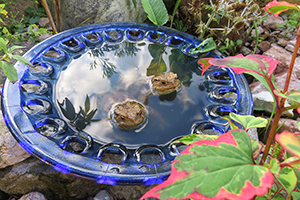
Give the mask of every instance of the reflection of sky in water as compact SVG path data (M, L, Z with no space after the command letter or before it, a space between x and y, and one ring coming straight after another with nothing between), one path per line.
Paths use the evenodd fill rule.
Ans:
M129 146L137 144L147 143L148 139L152 143L162 140L164 143L179 135L190 133L191 126L195 121L203 119L205 110L200 106L207 102L207 93L199 94L198 83L205 79L197 75L189 69L189 60L178 61L180 52L179 50L175 55L168 46L164 51L158 47L158 51L151 49L149 53L148 43L142 46L134 45L131 52L120 52L118 48L123 46L104 46L99 49L90 50L79 58L71 62L66 70L62 72L56 86L56 98L60 103L67 97L73 105L77 113L80 106L84 108L84 102L87 94L91 101L91 109L99 109L93 119L97 119L101 116L100 111L103 105L99 105L99 96L107 95L111 91L117 91L128 92L137 87L137 93L148 94L150 90L148 83L152 76L147 77L147 73L153 73L153 71L149 71L150 65L154 55L161 55L167 67L165 72L174 71L180 78L180 74L188 78L191 83L184 91L179 93L174 101L161 101L158 96L153 95L149 97L149 105L147 106L149 113L148 123L141 133L137 133L133 131L125 132L118 129L107 119L103 119L99 122L92 122L83 130L95 138L105 142L119 142ZM103 66L115 68L109 71L108 76L104 71ZM91 68L91 63L95 64ZM104 116L108 116L106 111ZM170 68L171 61L173 63Z

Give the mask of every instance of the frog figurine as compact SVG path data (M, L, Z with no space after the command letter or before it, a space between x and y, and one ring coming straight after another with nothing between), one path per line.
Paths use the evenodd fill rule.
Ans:
M148 97L151 95L163 95L174 94L175 91L175 98L176 96L176 92L180 90L182 84L180 80L178 79L177 74L176 74L172 72L167 72L169 73L164 73L158 76L153 77L151 80L150 84L151 92L146 95L143 102L146 106L148 103Z
M117 104L112 107L111 113L111 117L114 122L122 129L128 130L135 129L145 122L146 118L146 110L144 106L140 103L136 101L132 100L128 100Z

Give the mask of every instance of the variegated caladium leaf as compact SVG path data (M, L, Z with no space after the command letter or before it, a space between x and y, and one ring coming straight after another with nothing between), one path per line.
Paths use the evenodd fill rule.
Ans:
M266 56L253 54L254 55L243 56L242 54L238 54L240 55L234 56L226 57L222 59L217 59L213 58L207 59L208 58L200 59L199 58L198 63L202 65L202 70L207 70L211 65L217 66L220 67L231 68L235 73L240 74L244 73L245 72L252 72L261 75L261 76L271 78L271 77L275 70L279 62L273 59ZM204 73L203 71L201 72Z
M300 134L293 133L286 131L285 131L281 133L276 135L275 138L276 141L287 151L293 155L299 158L300 158Z
M277 0L273 0L273 1L268 3L265 7L265 10L270 13L271 13L277 18L281 13L290 9L297 10L299 13L300 11L300 6L296 4L292 4L285 1L282 1L278 2Z
M272 185L274 179L272 174L268 168L264 166L254 164L251 146L250 138L244 130L232 130L223 134L214 140L202 140L192 144L183 151L174 161L171 167L171 174L168 179L145 194L141 199L153 197L161 199L196 199L243 199L245 200L264 195Z

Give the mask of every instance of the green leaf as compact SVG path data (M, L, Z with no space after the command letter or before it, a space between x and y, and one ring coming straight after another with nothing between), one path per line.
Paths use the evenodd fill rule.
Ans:
M177 0L173 10L172 17L170 25L171 29L172 28L173 22L174 17L179 6L181 2L181 0Z
M160 199L171 199L175 200L180 199L206 199L210 198L219 199L244 199L242 200L252 199L256 196L264 195L272 185L274 179L272 174L269 169L263 166L253 164L251 145L249 137L245 131L241 130L232 130L223 134L216 139L211 141L205 140L196 142L185 149L174 161L171 167L171 175L166 181L147 192L141 199L153 197Z
M231 119L235 121L243 126L245 130L247 130L251 128L256 128L254 127L260 128L265 127L267 125L268 121L267 119L261 117L257 117L250 115L239 115L234 113L230 113L229 115Z
M257 158L260 154L263 148L263 145L259 142L255 140L251 140L251 147L253 155L253 158Z
M208 38L203 41L196 47L189 50L189 53L192 54L201 53L205 53L215 49L217 47L212 37Z
M141 0L143 7L145 11L148 15L149 20L156 25L160 25L161 26L168 22L168 13L164 3L162 0Z
M88 122L89 121L94 117L94 116L97 111L97 109L93 109L92 111L91 109L91 112L87 114L86 118Z
M0 61L0 66L3 70L3 71L9 80L10 81L13 83L17 81L18 79L17 71L16 70L14 66L10 63L6 61Z
M12 46L9 50L11 52L12 52L17 49L24 48L26 47L22 46L17 46L16 45Z
M287 99L294 102L299 103L300 103L300 92L295 90L291 90L287 96L287 94L283 94L281 91L277 90L276 91L275 89L274 94L282 98Z
M279 162L276 158L272 158L270 161L270 171L275 175L279 176L280 174L280 167Z
M32 66L32 64L25 58L19 55L12 55L12 58L18 60L18 61L27 65Z
M229 122L231 130L232 129L239 129L239 127L235 125L231 119L230 120L229 116L224 116L223 119L225 119Z
M33 8L29 7L25 10L27 13L34 13L35 11Z
M275 176L280 183L287 192L289 197L290 195L291 197L291 192L295 189L297 182L297 178L295 173L293 169L294 168L288 167L283 167L280 172L280 176L275 175Z
M293 190L292 195L293 199L298 200L300 199L300 192L294 191Z
M5 54L8 52L7 47L6 48L7 43L4 39L0 37L0 46L3 50Z
M193 143L197 142L201 140L213 140L219 137L218 135L214 135L198 134L192 134L185 136L177 140L176 140L170 144L170 145L178 143L182 143L186 145L189 145Z
M39 22L40 21L40 17L38 16L36 16L31 18L30 17L29 22L30 24L34 24Z

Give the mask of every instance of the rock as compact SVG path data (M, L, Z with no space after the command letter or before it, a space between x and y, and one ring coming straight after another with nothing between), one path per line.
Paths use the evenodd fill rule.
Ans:
M260 26L257 27L258 35L262 35L260 34L264 33L264 29ZM253 29L252 28L251 35L256 36L256 31L257 30Z
M277 67L275 73L279 73L285 70L289 67L292 55L292 54L283 48L275 44L272 44L270 49L263 53L263 55L264 55L279 61L280 62ZM300 70L300 62L295 62L295 67L298 67Z
M282 47L286 47L288 43L288 41L286 39L280 38L277 43L278 45Z
M44 195L38 192L32 192L28 194L22 196L19 200L47 200Z
M22 161L30 157L30 153L29 155L17 142L11 134L6 125L3 119L2 112L1 110L0 112L0 169L3 168L13 165Z
M38 23L40 27L45 27L49 25L50 23L48 18L47 17L44 17L40 18L40 19L39 23Z
M266 52L269 48L270 50L271 44L270 46L270 42L266 41L262 41L262 42L258 44L258 48L263 52Z
M247 132L250 138L250 139L254 140L259 141L258 139L258 135L257 128L250 128L250 130L249 128Z
M291 40L288 42L286 47L284 48L287 50L291 52L293 52L295 47L296 41L296 39L292 39L294 40ZM300 55L300 49L299 47L297 54Z
M279 124L280 126L283 122L285 124L280 128L280 132L286 131L293 132L299 132L298 126L298 122L299 120L288 119L286 118L282 118L279 120Z
M279 16L280 17L276 18L272 15L269 15L267 19L263 22L263 26L264 26L269 29L273 30L277 30L281 29L276 25L279 24L284 25L286 24L283 19Z
M257 107L264 110L265 112L272 113L273 109L274 100L270 92L266 91L260 91L262 92L252 94L254 105L254 107ZM283 114L283 116L293 117L293 113L292 110L288 110L290 111L285 111ZM286 100L285 105L285 106L289 106L288 102Z
M252 50L244 46L243 46L240 51L241 51L241 53L245 56L252 54L254 52Z
M95 200L114 200L114 197L106 190L101 190L101 191L97 193L97 195L92 199Z
M65 200L71 200L82 199L94 196L100 191L105 189L113 192L117 199L138 199L147 191L154 187L154 185L144 186L120 186L106 185L78 178L58 172L44 163L32 157L30 157L24 161L0 170L0 190L12 196L21 196L22 194L26 194L33 191L38 191L45 195L46 199Z
M63 24L63 30L74 28L80 25L84 25L97 23L108 22L141 22L146 18L146 14L143 9L142 5L141 0L137 1L137 16L136 18L135 9L132 0L61 0L61 5ZM52 14L53 18L55 18L53 1L47 1Z

